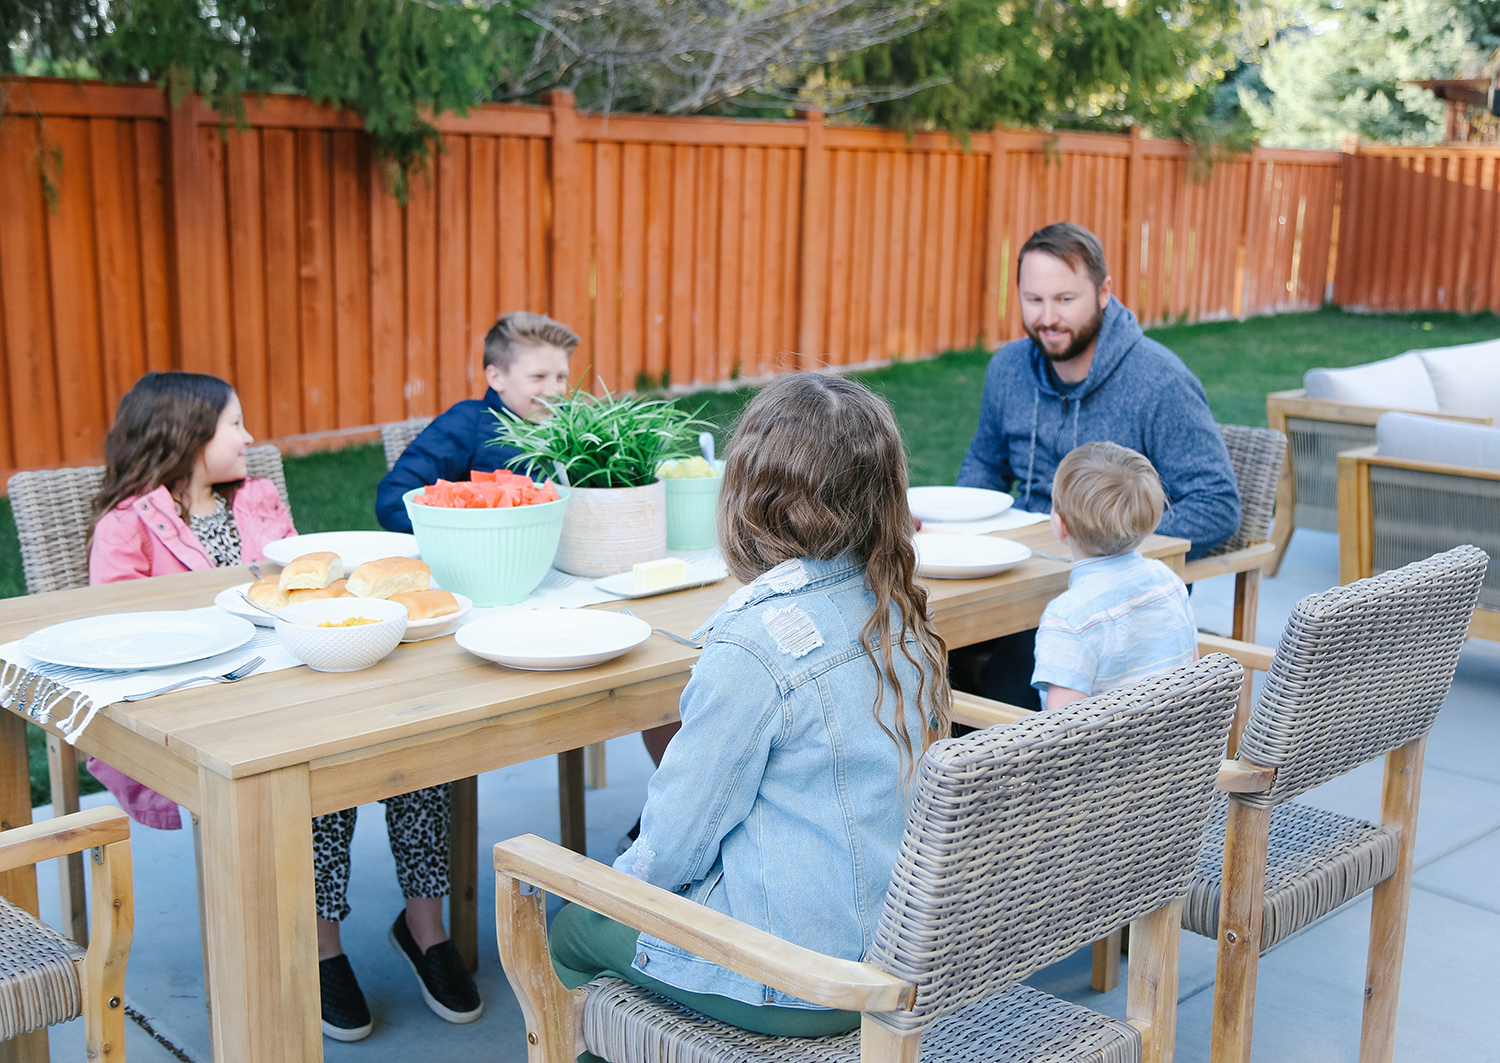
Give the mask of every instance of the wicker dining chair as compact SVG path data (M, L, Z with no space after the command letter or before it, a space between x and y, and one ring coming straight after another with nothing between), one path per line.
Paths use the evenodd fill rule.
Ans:
M403 421L384 424L381 428L381 439L388 472L393 466L407 447L435 419L430 417L415 417Z
M612 1063L769 1061L1066 1060L1170 1060L1174 1040L1181 899L1197 852L1243 671L1234 660L1216 655L1134 685L1011 724L936 743L920 760L904 836L869 957L861 963L821 956L530 835L495 845L497 928L502 962L523 1011L532 1063L565 1063L587 1049ZM823 1039L780 1039L721 1024L610 976L570 993L558 981L548 958L543 891L552 892L810 1002L864 1013L860 1031ZM1114 1020L1020 984L1028 974L1075 951L1110 928L1133 920L1136 928L1127 1021Z
M1259 585L1263 568L1268 567L1276 549L1270 541L1273 513L1281 474L1286 460L1287 438L1281 431L1237 425L1218 426L1228 449L1241 500L1241 520L1234 534L1218 547L1184 566L1184 581L1188 583L1234 572L1236 578L1231 638L1254 642Z
M0 897L0 1043L69 1019L84 1017L87 1058L125 1061L123 986L133 930L133 896L129 817L113 807L102 807L0 832L0 873L88 849L95 849L91 876L93 921L87 950L13 903Z
M1259 953L1365 892L1374 889L1360 1053L1361 1063L1389 1063L1393 1048L1426 736L1448 692L1489 558L1475 546L1462 546L1377 576L1307 597L1296 604L1275 654L1253 645L1236 654L1247 667L1268 668L1265 686L1238 741L1235 763L1254 784L1217 801L1184 907L1183 926L1218 941L1212 1053L1213 1063L1244 1063L1249 1060ZM1385 769L1379 826L1290 800L1383 754ZM1228 640L1205 641L1235 653Z

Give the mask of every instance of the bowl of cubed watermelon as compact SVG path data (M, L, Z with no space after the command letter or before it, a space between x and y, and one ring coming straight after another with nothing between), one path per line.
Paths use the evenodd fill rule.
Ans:
M402 495L424 561L430 567L433 579L441 588L466 595L477 606L513 605L527 598L543 580L557 551L569 492L549 481L539 484L522 474L501 470L494 472L472 472L470 481L444 481Z

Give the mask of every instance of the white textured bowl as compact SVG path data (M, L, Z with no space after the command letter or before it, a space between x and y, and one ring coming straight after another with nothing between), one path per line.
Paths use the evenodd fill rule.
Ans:
M308 601L287 606L278 613L275 626L284 648L316 671L349 672L370 667L385 657L400 643L407 627L407 610L403 604L382 599L354 597L342 597ZM362 615L378 622L350 627L318 627L321 622L343 620Z

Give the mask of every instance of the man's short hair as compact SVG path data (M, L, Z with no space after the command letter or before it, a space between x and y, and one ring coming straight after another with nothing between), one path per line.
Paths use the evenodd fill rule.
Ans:
M580 337L569 327L544 315L528 312L512 312L499 318L485 337L483 363L485 367L494 366L502 370L508 370L520 354L527 348L550 346L560 348L570 355L580 342Z
M1044 252L1066 262L1074 269L1083 269L1091 279L1096 289L1102 286L1108 274L1102 244L1096 235L1082 226L1067 222L1059 222L1044 227L1034 232L1022 246L1017 259L1017 279L1019 284L1021 264L1027 254L1036 251Z
M1064 517L1069 535L1085 550L1096 556L1110 556L1132 550L1159 525L1165 505L1165 495L1157 472L1149 460L1136 451L1111 442L1092 442L1075 448L1063 459L1055 473L1052 497L1053 509Z

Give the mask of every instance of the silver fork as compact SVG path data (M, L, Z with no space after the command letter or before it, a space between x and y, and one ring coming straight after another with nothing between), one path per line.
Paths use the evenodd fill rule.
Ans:
M193 683L203 681L213 681L219 683L232 683L244 678L266 661L264 657L255 657L222 676L202 676L185 679L154 690L138 694L127 695L122 700L132 702L151 698Z
M661 635L690 648L702 650L703 646L688 639L674 633L653 627L651 630L655 633ZM635 614L628 609L622 609L616 611L621 615L635 618Z

